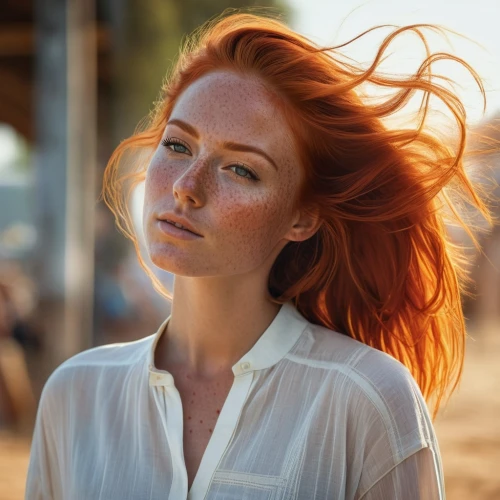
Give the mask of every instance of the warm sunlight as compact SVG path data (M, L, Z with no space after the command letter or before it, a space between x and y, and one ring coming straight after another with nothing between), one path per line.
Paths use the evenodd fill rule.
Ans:
M329 0L289 0L295 11L292 27L322 45L334 45L343 43L375 25L388 24L399 25L421 23L439 24L472 39L468 40L455 35L450 35L451 46L443 39L433 36L429 37L432 51L446 51L464 58L483 78L488 101L486 114L487 118L500 109L500 33L498 21L500 17L500 3L496 0L457 0L453 2L430 0L400 0L396 2L389 0L344 0L340 2ZM471 125L483 118L482 101L478 89L470 74L457 63L447 62L441 66L435 65L445 75L457 81L460 86L457 90L464 101ZM396 72L413 71L422 60L423 50L418 39L405 34L400 43L394 43L390 51L391 55L383 66L384 71ZM374 55L374 49L383 36L389 34L390 28L386 28L365 37L341 51L355 60L366 63L370 62Z

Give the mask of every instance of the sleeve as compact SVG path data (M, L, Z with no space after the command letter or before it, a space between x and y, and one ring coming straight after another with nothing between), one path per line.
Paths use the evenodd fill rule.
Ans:
M356 500L440 500L445 498L441 458L437 439L426 403L416 382L407 368L395 360L373 356L372 358L364 357L363 378L357 383L361 388L352 411L350 443L353 451L350 456L351 474L351 482Z
M445 500L445 495L439 458L435 450L429 447L421 449L408 457L389 471L364 494L358 500L394 500L403 498L406 500Z
M56 372L54 372L47 381L42 391L37 412L31 446L29 462L25 486L25 500L51 500L62 499L61 483L60 478L61 471L58 445L59 441L55 431L58 427L60 413L56 405L57 400L55 397L57 392L56 379Z

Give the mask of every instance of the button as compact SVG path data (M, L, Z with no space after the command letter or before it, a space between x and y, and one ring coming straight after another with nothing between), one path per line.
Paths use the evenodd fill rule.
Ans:
M248 362L242 362L240 366L242 370L248 370L250 367L250 363Z
M156 373L150 373L150 382L152 385L159 386L163 384L164 383L168 382L168 378L167 378L166 374Z

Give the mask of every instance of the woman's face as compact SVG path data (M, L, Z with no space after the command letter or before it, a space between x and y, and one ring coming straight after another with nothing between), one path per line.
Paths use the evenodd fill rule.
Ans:
M297 218L291 209L302 178L290 130L283 117L273 104L267 92L257 79L246 78L229 71L216 71L203 76L185 89L175 104L161 140L146 172L143 223L147 249L153 264L167 271L182 276L210 276L248 273L260 267L270 267L281 250L295 233L292 227ZM180 213L202 237L189 240L179 239L162 231L157 217L167 211ZM255 153L248 148L259 148L264 154ZM176 142L164 145L164 140ZM246 149L235 144L249 146Z

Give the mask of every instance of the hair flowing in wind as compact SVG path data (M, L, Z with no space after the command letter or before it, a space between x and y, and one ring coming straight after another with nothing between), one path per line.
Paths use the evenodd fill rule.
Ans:
M298 146L304 181L294 207L317 208L323 222L316 234L304 242L289 242L277 257L269 276L269 291L277 304L292 299L298 310L310 321L349 336L395 357L410 369L428 402L434 402L434 418L444 397L451 394L461 378L466 334L461 298L469 281L464 254L448 237L445 222L454 222L465 228L478 250L480 246L458 210L465 200L493 224L493 219L480 186L467 177L464 164L467 133L465 108L456 94L435 80L450 80L432 73L432 63L448 58L467 68L485 97L480 77L465 61L448 53L430 53L425 30L444 34L441 27L419 24L396 28L384 39L371 66L363 70L341 57L341 46L321 48L272 17L228 10L196 29L183 43L176 64L172 67L153 110L133 136L121 142L112 155L105 170L102 197L115 215L117 226L134 243L139 261L160 294L172 298L142 258L127 203L133 189L144 180L150 155L140 161L124 162L124 154L156 149L177 98L186 87L210 71L225 69L260 79L286 117ZM419 36L427 56L415 73L407 77L382 75L376 72L391 41L410 31ZM456 127L456 134L447 138L428 126L430 96L444 102ZM423 98L411 126L390 127L385 123L419 91ZM390 97L369 101L356 92L366 82L394 91Z

